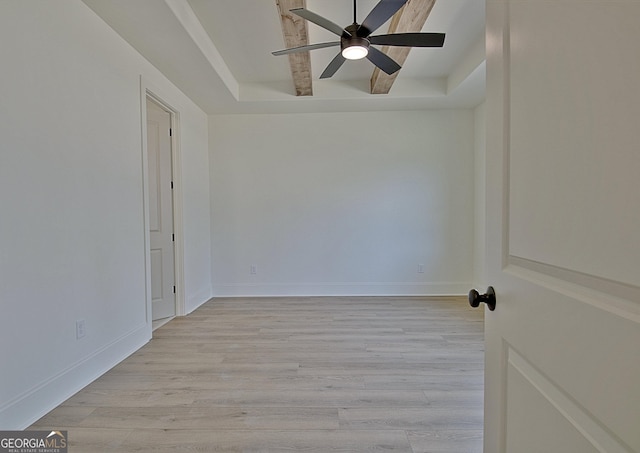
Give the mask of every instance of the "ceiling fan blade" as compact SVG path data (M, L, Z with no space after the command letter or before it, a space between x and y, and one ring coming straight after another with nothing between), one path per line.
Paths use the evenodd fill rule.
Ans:
M329 78L334 75L346 60L339 52L334 59L330 62L321 75L320 78L321 79Z
M389 34L373 36L368 38L371 43L372 44L394 46L419 47L442 47L444 43L445 37L445 33L398 33L396 34Z
M300 52L329 47L341 45L339 41L334 42L330 42L307 45L286 49L272 52L272 55L277 56Z
M348 36L352 36L342 27L315 13L304 8L295 8L290 10L290 12L299 16L329 31L330 31L339 36L345 34Z
M386 73L390 75L401 69L400 65L381 51L373 47L370 47L366 58L379 68Z
M396 13L408 0L381 0L371 11L362 23L359 30L364 29L362 33L358 33L358 36L368 36L382 25Z

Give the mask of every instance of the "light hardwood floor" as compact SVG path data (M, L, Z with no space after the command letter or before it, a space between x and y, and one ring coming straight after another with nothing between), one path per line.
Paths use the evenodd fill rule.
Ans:
M329 298L247 298L211 300L187 317L177 318L155 331L151 342L28 429L68 429L69 453L116 452L369 452L373 451L481 453L482 449L483 404L483 311L471 309L464 298L337 297Z

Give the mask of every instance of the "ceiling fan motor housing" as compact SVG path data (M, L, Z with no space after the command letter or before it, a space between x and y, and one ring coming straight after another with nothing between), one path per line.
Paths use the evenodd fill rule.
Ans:
M367 38L357 37L341 37L341 51L349 47L358 46L363 47L368 49L370 46L370 42Z

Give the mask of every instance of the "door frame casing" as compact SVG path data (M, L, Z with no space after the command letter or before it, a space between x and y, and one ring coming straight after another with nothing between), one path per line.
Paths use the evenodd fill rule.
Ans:
M146 321L151 331L152 316L150 236L149 228L150 222L149 205L148 168L147 127L147 98L159 105L170 114L172 159L172 173L173 189L172 193L173 211L173 223L175 239L174 244L174 274L176 290L175 311L177 316L185 316L184 265L184 242L182 188L182 173L180 139L180 112L164 93L143 76L140 76L141 129L142 167L143 212L144 222L145 291Z

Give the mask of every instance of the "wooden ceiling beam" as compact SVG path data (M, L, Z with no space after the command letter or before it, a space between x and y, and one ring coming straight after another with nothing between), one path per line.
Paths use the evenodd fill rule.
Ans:
M282 31L285 44L285 48L289 48L301 46L309 44L308 37L308 28L307 21L300 17L290 13L290 10L296 8L306 8L306 0L276 0L277 5L281 20ZM295 88L296 96L313 96L312 85L311 65L309 52L299 52L288 55L291 72Z
M422 29L435 3L435 0L409 0L392 18L390 24L388 34L396 33L419 32L423 30ZM371 94L388 94L399 72L398 71L391 75L385 73L376 67L371 78ZM403 65L411 49L410 47L388 46L384 46L380 49L400 65Z

